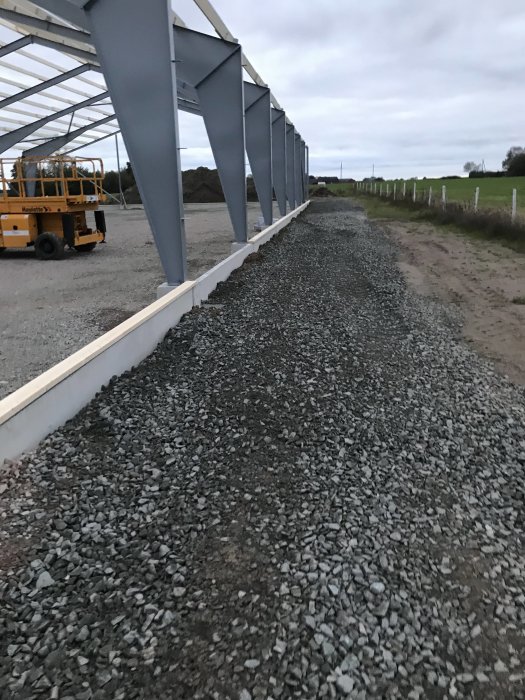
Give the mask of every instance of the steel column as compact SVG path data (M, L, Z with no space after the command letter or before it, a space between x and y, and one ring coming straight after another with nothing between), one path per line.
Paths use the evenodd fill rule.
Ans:
M272 108L272 174L273 186L275 193L281 216L286 215L286 116L283 110Z
M307 201L309 198L310 190L309 175L310 177L309 168L309 148L306 144L306 165L305 169L306 179L306 197Z
M32 95L68 80L90 70L96 71L100 71L100 67L89 64L84 64L36 85L21 91L0 101L0 109L1 109L15 102L20 101Z
M307 148L306 144L303 139L302 144L302 160L303 182L303 203L308 199L308 184L307 161Z
M300 135L296 131L294 144L295 146L295 158L294 162L295 166L295 196L296 206L299 206L302 202L302 191L303 187L302 183L303 181L301 161L301 139Z
M0 154L4 152L13 146L22 141L43 126L49 122L95 104L109 97L109 93L105 92L75 105L72 105L58 112L54 113L0 136ZM90 125L92 127L97 123L95 122Z
M286 191L290 209L292 210L296 208L295 199L295 127L291 124L287 124L286 131Z
M176 62L171 21L171 9L169 0L151 0L146 3L141 0L94 0L86 8L94 42L125 144L133 166L136 180L169 286L181 283L186 279L186 251L177 106Z
M177 26L173 28L179 76L195 88L232 223L235 241L239 243L247 243L247 227L245 149L244 102L241 49L238 45L184 28Z
M272 134L270 89L245 82L244 87L246 139L246 148L265 224L269 227L273 222L272 156Z

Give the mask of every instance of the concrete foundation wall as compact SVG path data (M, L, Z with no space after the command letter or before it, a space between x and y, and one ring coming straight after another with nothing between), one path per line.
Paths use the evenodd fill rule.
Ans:
M139 363L151 353L169 330L177 325L183 315L207 299L220 282L226 281L233 271L241 266L248 255L255 252L308 206L308 201L251 239L247 245L238 250L197 279L181 285L110 331L23 386L0 402L0 459L13 458L35 447L44 438L78 413L112 377L120 375Z

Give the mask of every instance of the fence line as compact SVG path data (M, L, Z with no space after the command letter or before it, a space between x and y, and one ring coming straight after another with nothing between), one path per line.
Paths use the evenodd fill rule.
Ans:
M418 191L418 181L414 180L411 198L414 204L419 200L425 202L430 208L435 201L436 205L440 202L442 209L447 209L447 204L452 201L447 195L447 186L442 184L441 191L441 198L439 201L439 195L434 196L433 190L430 184L427 192L424 188ZM397 182L379 182L379 192L378 189L378 182L368 182L354 183L354 190L362 190L371 194L379 194L380 197L392 198L394 201L398 200L398 195ZM512 188L512 200L510 215L513 222L515 221L518 215L518 197L517 188ZM475 213L479 212L480 199L481 191L479 186L475 186L474 196L467 208L472 208ZM402 194L402 199L407 200L407 181L403 181ZM459 200L456 204L460 205L462 204ZM392 183L392 189L389 187Z

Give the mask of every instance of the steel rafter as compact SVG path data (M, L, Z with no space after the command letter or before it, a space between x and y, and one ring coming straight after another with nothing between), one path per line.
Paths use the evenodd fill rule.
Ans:
M36 93L41 92L51 87L59 84L90 70L100 70L100 67L89 64L83 64L71 70L49 79L32 87L26 89L0 101L0 109L1 109L15 102L20 101Z

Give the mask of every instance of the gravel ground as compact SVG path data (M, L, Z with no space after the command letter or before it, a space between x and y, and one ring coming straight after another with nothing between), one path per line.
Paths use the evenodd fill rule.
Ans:
M445 307L408 292L396 266L396 248L345 200L315 202L308 211L229 280L203 308L188 315L147 361L102 392L80 415L21 461L6 464L1 482L0 683L3 698L118 699L149 698L359 698L525 698L524 392L500 377L459 340L460 319Z
M165 279L156 248L143 208L136 205L124 211L117 206L104 206L108 231L106 244L97 246L93 253L81 255L68 249L64 260L44 262L37 260L32 249L6 251L0 259L0 389L0 399L154 301L157 288ZM189 277L194 279L231 253L233 235L226 204L185 204ZM260 214L259 203L248 203L248 218L250 234Z

